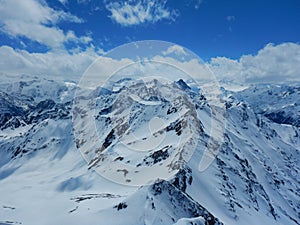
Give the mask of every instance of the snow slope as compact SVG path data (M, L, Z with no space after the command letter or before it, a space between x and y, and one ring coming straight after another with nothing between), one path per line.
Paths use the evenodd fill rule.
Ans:
M97 164L88 165L78 149L78 135L74 136L71 114L76 83L68 81L53 81L43 78L26 76L22 81L15 79L0 81L0 224L142 224L226 224L230 225L257 224L300 224L300 168L299 109L299 86L283 85L285 86L261 85L237 92L223 90L222 97L226 106L226 128L223 142L216 158L208 168L200 173L198 169L209 138L212 122L211 106L198 88L192 87L182 81L166 84L155 81L149 81L136 86L136 92L129 98L127 84L132 85L129 79L118 83L111 93L108 89L94 92L99 107L94 113L96 120L96 127L99 132L99 143L104 143L112 129L118 126L117 120L131 121L127 126L134 131L136 149L140 141L154 138L144 130L152 129L160 131L156 138L164 137L159 145L138 154L125 154L118 146L117 138L106 143L104 151L115 153L114 159L121 159L140 171L144 168L168 161L170 155L178 149L178 136L186 135L182 144L185 148L194 147L192 154L181 160L175 157L175 162L180 162L178 168L167 174L167 181L157 180L155 184L139 186L122 185L108 180L97 174L94 170ZM133 140L129 133L123 132L118 138L128 144ZM120 97L123 101L123 114L114 113L121 108L115 106L115 102ZM186 127L170 126L176 120L185 120ZM148 128L148 124L152 115L164 119L164 124L158 119ZM186 99L173 109L174 103L181 95ZM279 120L270 115L284 111L284 117ZM91 154L88 159L104 156ZM166 145L170 146L169 150L164 150L157 154ZM141 94L141 89L153 92ZM175 90L177 94L171 96L167 94ZM115 118L109 123L104 118ZM141 103L131 104L132 99ZM130 105L134 108L127 111Z

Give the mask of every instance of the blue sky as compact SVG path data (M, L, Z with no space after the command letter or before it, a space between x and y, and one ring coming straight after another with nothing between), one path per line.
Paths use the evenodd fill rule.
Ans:
M252 60L264 52L275 52L279 54L282 49L290 54L298 57L300 36L300 0L254 0L250 1L232 0L170 0L166 1L152 0L136 0L120 1L98 0L0 0L0 56L15 60L21 60L18 65L13 64L12 67L16 67L26 61L38 56L39 59L53 57L66 57L66 60L75 61L82 64L82 69L96 56L122 44L134 41L152 39L173 42L192 50L207 62L215 65L226 62L225 69L232 66L236 62L240 64L244 56L252 56ZM0 70L4 73L10 72L6 65L4 61L0 65ZM14 73L22 72L21 68L15 68Z

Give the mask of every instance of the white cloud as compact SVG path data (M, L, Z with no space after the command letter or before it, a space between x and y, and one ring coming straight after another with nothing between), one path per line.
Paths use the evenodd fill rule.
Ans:
M57 0L64 5L66 5L68 2L68 0Z
M167 49L167 50L162 52L163 55L177 54L178 55L187 55L187 54L183 48L184 47L182 47L178 45L172 45L172 46Z
M228 22L234 21L235 20L235 16L227 16L226 19Z
M245 55L237 60L221 57L212 58L208 65L213 72L218 80L223 81L231 81L238 84L244 84L264 82L268 83L281 82L291 82L293 81L300 82L300 45L295 43L285 43L278 45L268 44L255 55ZM38 75L40 74L71 77L80 77L92 62L97 58L99 54L104 54L103 50L98 50L92 46L84 51L74 48L72 53L62 50L55 50L45 53L30 53L24 50L16 50L8 46L4 46L0 47L0 72L13 75L27 74ZM212 79L211 75L204 66L197 61L193 60L182 62L163 54L153 58L154 61L161 62L165 62L176 67L179 65L186 73L195 75L195 79L204 81L208 79ZM168 50L172 53L176 48Z
M25 37L31 40L36 41L52 48L58 48L62 47L64 43L69 41L85 43L91 41L84 37L78 37L71 31L65 32L56 25L62 21L68 21L76 23L82 23L83 20L69 13L59 10L55 10L49 7L44 1L32 0L1 0L0 9L0 31L7 34L12 37Z
M0 72L10 75L18 75L25 74L36 75L59 76L71 78L79 78L93 61L98 57L98 55L93 47L90 48L84 51L79 51L72 54L65 51L52 51L45 53L30 53L24 50L15 50L8 46L1 46L0 49Z
M187 61L180 61L172 57L164 57L159 55L152 58L155 62L159 62L169 64L167 65L173 66L183 71L191 77L199 82L202 81L208 81L212 80L212 75L209 71L206 65L195 58Z
M270 83L277 82L284 82L295 81L300 82L300 45L296 43L284 43L279 45L269 44L259 51L257 55L244 55L238 60L234 60L223 57L212 58L209 65L213 72L214 72L218 79L235 81L241 83L247 83L270 82Z
M168 20L174 20L178 13L174 10L169 10L166 6L166 1L152 0L139 0L133 1L126 1L108 2L106 3L106 7L111 13L111 19L123 26L130 26L137 25L145 23L155 23L163 19Z
M195 9L199 9L201 4L203 3L203 0L196 0L195 4L194 8L195 6Z

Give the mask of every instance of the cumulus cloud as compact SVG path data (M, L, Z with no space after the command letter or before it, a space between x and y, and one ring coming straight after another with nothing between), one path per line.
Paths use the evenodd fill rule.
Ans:
M171 10L166 7L166 1L152 0L130 0L128 1L120 1L106 2L106 9L111 12L110 18L114 21L118 23L123 26L130 26L142 24L147 23L155 23L163 19L168 20L174 20L178 13L174 10Z
M70 41L78 43L86 43L91 40L86 37L77 37L72 30L65 32L56 25L60 22L67 21L77 23L82 23L83 20L72 14L59 10L55 10L49 7L44 1L30 0L23 1L21 0L2 0L0 6L0 31L12 37L25 37L29 39L45 45L51 48L57 48L62 47L63 43Z
M187 54L183 48L184 47L182 47L178 45L172 45L172 46L167 49L167 50L162 52L163 55L175 54L180 55L187 55Z
M16 50L8 46L1 46L0 49L0 71L5 74L12 75L28 74L33 75L61 76L71 78L79 78L93 61L99 56L93 47L92 47L83 51L74 52L73 55L65 51L52 51L45 53L30 53L24 50Z
M240 83L252 83L267 82L271 83L276 82L290 82L295 81L300 82L300 45L296 43L285 43L278 45L268 44L255 55L244 55L239 60L235 60L224 57L220 57L212 58L208 65L215 74L218 79L226 81L234 81Z
M207 64L218 80L222 82L232 82L236 84L245 84L265 82L265 83L294 82L300 82L300 45L296 43L284 43L279 45L268 44L255 55L245 55L237 59L231 59L224 57L220 57L212 58ZM54 50L44 53L33 53L23 50L17 50L7 46L0 46L0 72L14 75L25 74L40 75L40 74L71 77L80 77L88 67L99 55L103 54L103 50L96 50L93 46L83 51L79 49L75 50L71 53L64 50ZM173 53L177 51L182 54L180 48L175 47L165 50L165 52L152 58L158 62L166 62L171 65L177 66L178 64L187 74L195 74L196 78L204 81L211 78L211 74L207 73L207 69L197 61L193 60L181 62L165 53Z

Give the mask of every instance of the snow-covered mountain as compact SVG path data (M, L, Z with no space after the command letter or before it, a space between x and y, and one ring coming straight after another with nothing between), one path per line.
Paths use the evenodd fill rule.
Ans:
M299 100L300 93L300 89L299 85L292 84L294 85L257 85L247 89L241 93L242 99L250 103L254 111L259 114L262 114L268 118L272 121L276 123L283 124L288 124L300 127L300 98Z
M101 149L96 152L89 152L82 156L78 148L83 148L90 133L77 134L73 126L82 125L86 132L90 124L76 124L75 116L82 116L82 110L75 111L73 101L77 84L70 81L55 81L42 78L25 76L18 79L3 79L0 84L0 224L141 224L178 224L210 224L242 225L247 224L300 224L300 166L299 85L257 85L238 92L223 90L221 98L226 106L226 125L224 140L214 161L206 170L200 172L198 168L211 134L212 106L200 89L183 80L166 83L156 80L141 82L125 79L115 84L111 90L101 88L94 91L90 97L96 99L97 109L92 111ZM146 168L155 169L156 164L160 170L159 165L178 165L166 171L167 180L161 179L152 184L140 186L130 184L138 173L142 173ZM126 166L127 171L121 168L119 177L110 177L110 173L104 174L109 180L98 174L93 169L103 172L102 163L107 160L112 163L110 168L120 165ZM120 142L132 147L131 154L127 154L120 146ZM151 117L163 118L163 122L158 119L148 126ZM110 180L120 179L119 184ZM159 178L159 170L153 170ZM158 144L150 149L153 142ZM148 151L138 151L142 147ZM152 136L148 132L152 128Z

